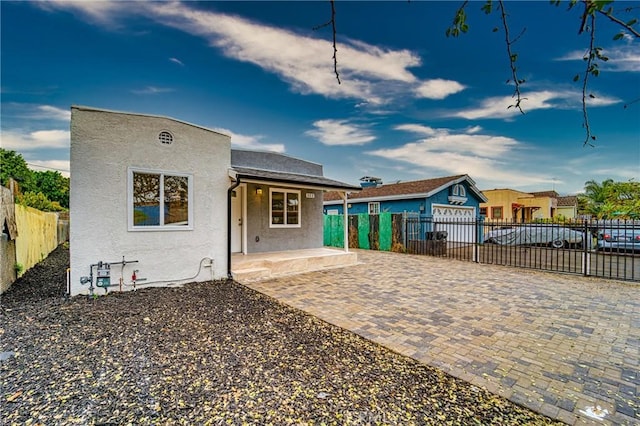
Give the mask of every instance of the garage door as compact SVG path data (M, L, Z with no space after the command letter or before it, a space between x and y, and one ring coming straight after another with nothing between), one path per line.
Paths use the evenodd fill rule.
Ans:
M476 213L475 207L468 207L444 205L432 204L432 215L434 223L434 231L447 231L447 241L472 243L476 241L475 225Z

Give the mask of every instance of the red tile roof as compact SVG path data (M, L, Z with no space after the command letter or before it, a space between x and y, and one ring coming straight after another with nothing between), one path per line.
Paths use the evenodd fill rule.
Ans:
M442 186L465 177L467 175L457 175L452 176L413 181L400 182L389 184L385 184L375 187L367 187L356 193L350 193L348 197L351 200L355 199L381 197L388 197L401 195L422 194L428 193ZM326 192L324 195L324 201L330 201L341 200L337 192Z

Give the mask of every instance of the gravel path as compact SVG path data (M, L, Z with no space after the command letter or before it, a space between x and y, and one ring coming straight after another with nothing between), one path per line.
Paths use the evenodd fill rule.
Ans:
M0 336L0 416L5 424L87 424L91 425L148 424L382 424L403 425L482 424L508 425L521 424L556 424L551 420L433 368L421 364L231 281L190 284L180 288L147 289L89 299L83 296L66 300L62 296L69 251L60 246L41 264L31 269L2 297Z

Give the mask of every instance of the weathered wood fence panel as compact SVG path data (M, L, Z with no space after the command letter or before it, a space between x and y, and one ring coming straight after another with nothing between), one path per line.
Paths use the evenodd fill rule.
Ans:
M16 239L16 262L22 266L23 272L27 270L48 256L48 254L58 246L58 216L56 213L46 212L22 205L16 204L15 208L16 222L18 230L18 236Z

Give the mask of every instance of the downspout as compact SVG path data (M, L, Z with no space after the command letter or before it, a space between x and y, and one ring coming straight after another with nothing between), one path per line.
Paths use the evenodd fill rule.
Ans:
M228 256L227 267L227 277L229 280L233 279L231 270L232 264L232 252L231 232L232 227L231 223L232 219L231 216L232 212L231 205L232 199L231 201L233 191L241 184L240 176L236 174L236 182L232 186L228 188L227 207L227 217L228 221L227 232L227 252Z

